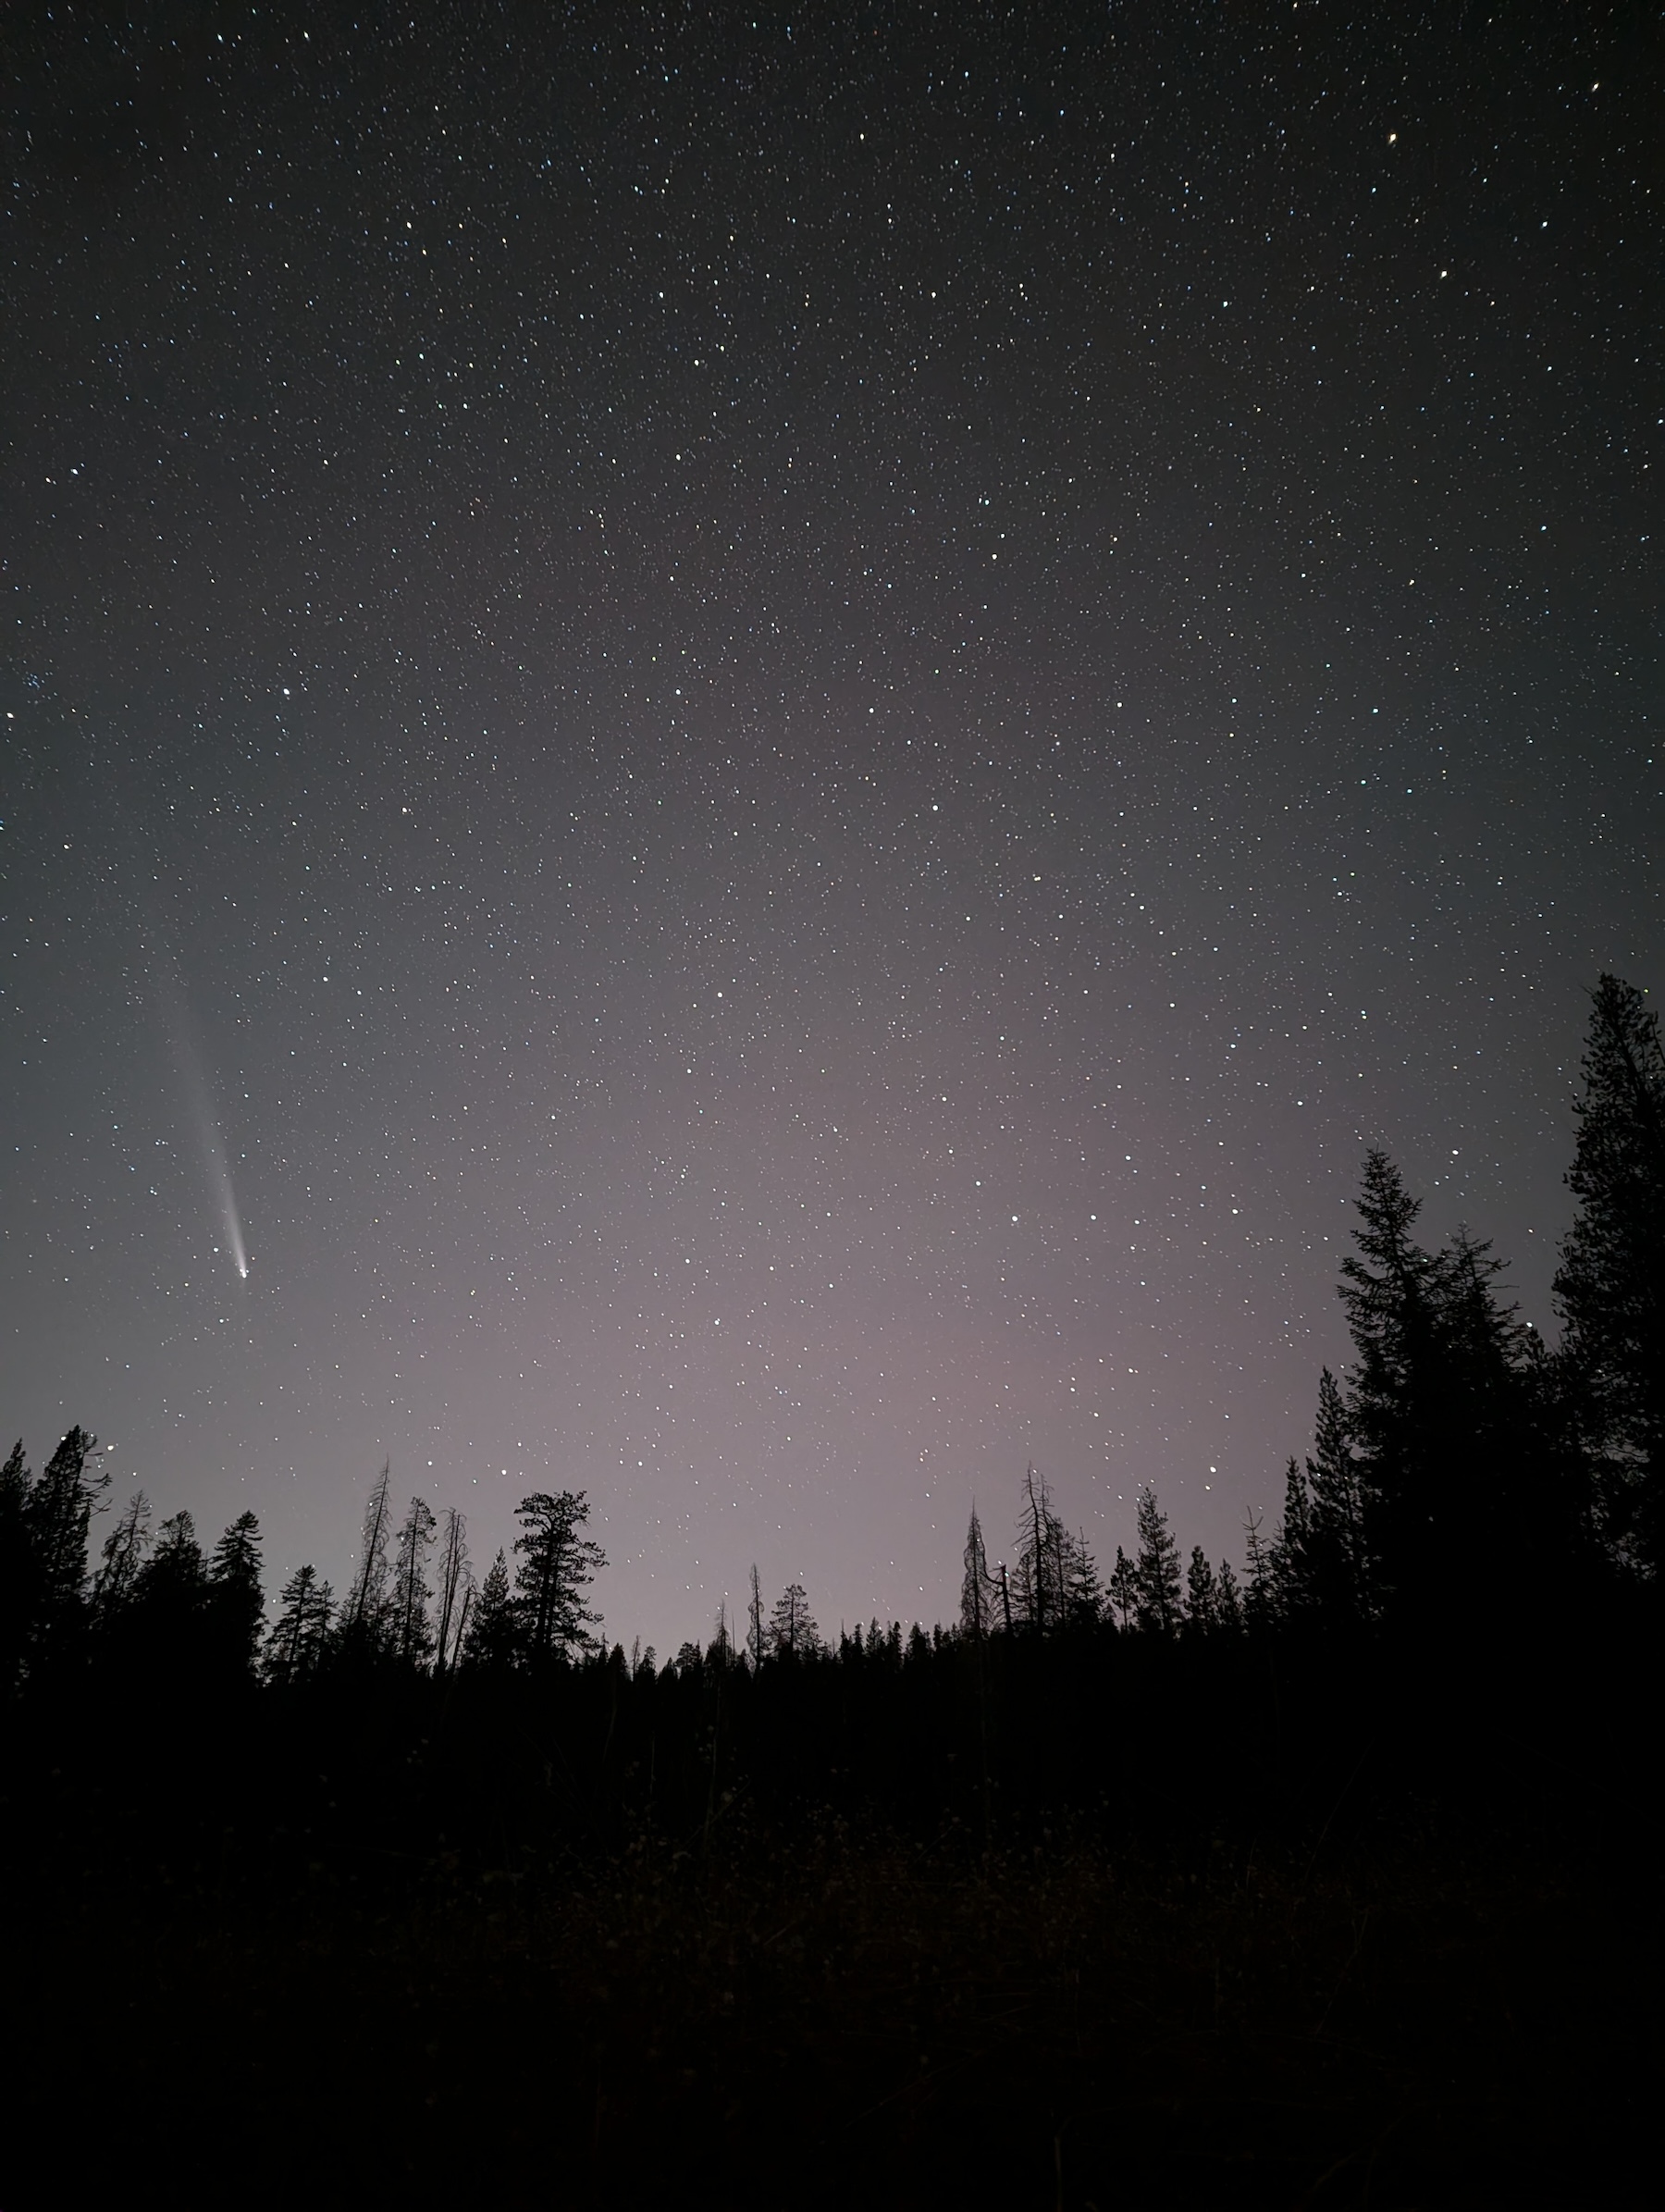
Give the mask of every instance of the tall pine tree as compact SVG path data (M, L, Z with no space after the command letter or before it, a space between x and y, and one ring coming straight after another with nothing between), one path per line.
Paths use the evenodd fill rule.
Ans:
M1208 1634L1217 1625L1217 1583L1214 1568L1200 1545L1193 1547L1187 1571L1187 1625L1196 1634Z
M88 1576L88 1540L92 1514L108 1481L108 1472L99 1465L95 1438L77 1425L66 1434L40 1476L25 1491L22 1501L25 1587L23 1613L26 1664L34 1667L66 1656L78 1642L86 1620L85 1596Z
M19 1438L0 1468L0 1700L10 1695L21 1674L31 1616L34 1576L27 1511L31 1480L22 1441Z
M109 1631L131 1600L134 1585L151 1546L151 1507L143 1490L136 1491L114 1525L103 1546L101 1563L92 1583L92 1606L101 1632Z
M516 1570L516 1599L525 1655L534 1665L575 1655L588 1647L600 1616L586 1606L586 1594L596 1572L607 1563L601 1547L584 1534L590 1510L584 1491L533 1494L522 1500L515 1511L523 1529L513 1547L520 1561Z
M777 1659L800 1660L816 1656L822 1648L820 1633L810 1613L803 1585L796 1582L789 1584L773 1607L769 1625L770 1650Z
M1605 973L1596 987L1583 1065L1575 1158L1567 1180L1579 1205L1564 1245L1553 1291L1564 1325L1564 1355L1597 1465L1606 1533L1614 1551L1653 1578L1665 1567L1665 1059L1658 1017L1636 988Z
M1358 1476L1344 1399L1335 1376L1326 1366L1321 1373L1314 1452L1305 1460L1310 1505L1307 1536L1309 1592L1317 1618L1335 1626L1358 1622L1368 1616L1369 1601L1365 1573Z
M306 1564L295 1570L279 1593L279 1611L266 1639L262 1669L267 1681L283 1686L298 1686L315 1674L327 1657L333 1608L333 1594L329 1584L319 1577L314 1565Z
M1178 1550L1151 1484L1141 1489L1137 1510L1138 1555L1133 1568L1135 1625L1141 1629L1165 1636L1176 1633L1183 1619L1182 1579Z
M1350 1378L1345 1426L1351 1448L1363 1568L1373 1610L1446 1637L1486 1633L1509 1590L1560 1552L1576 1518L1562 1466L1542 1427L1535 1378L1540 1358L1532 1335L1494 1289L1499 1267L1486 1245L1461 1232L1442 1253L1424 1252L1412 1234L1420 1206L1386 1155L1375 1151L1366 1160L1355 1253L1343 1260L1340 1291L1357 1356Z
M253 1511L245 1511L231 1523L216 1545L207 1567L207 1611L216 1667L231 1680L244 1680L254 1673L261 1647L265 1608L261 1574L262 1563L258 1522Z
M512 1591L509 1569L501 1548L482 1581L471 1612L462 1650L464 1664L492 1674L500 1674L516 1665L524 1650L521 1625Z
M437 1518L423 1498L413 1497L395 1541L391 1602L389 1611L391 1648L401 1663L410 1667L425 1666L432 1651L434 1639L429 1621L429 1607L432 1594L427 1579L426 1560L436 1539Z
M979 1515L973 1506L964 1551L960 1615L961 1632L973 1642L980 1642L997 1627L997 1588L988 1567L986 1550Z
M364 1518L359 1562L342 1605L336 1631L339 1653L350 1662L361 1662L379 1656L385 1650L388 1631L390 1568L389 1552L393 1526L389 1494L390 1464L386 1461L372 1489Z

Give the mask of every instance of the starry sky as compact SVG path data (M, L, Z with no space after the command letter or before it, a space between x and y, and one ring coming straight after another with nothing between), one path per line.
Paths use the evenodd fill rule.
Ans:
M1153 1481L1181 1541L1229 1553L1310 1434L1319 1366L1346 1354L1333 1288L1364 1147L1386 1143L1445 1233L1461 1220L1497 1240L1525 1314L1547 1324L1586 989L1604 966L1646 986L1665 978L1656 644L1659 319L1657 27L1646 7L1241 6L228 7L8 9L0 277L1 1421L42 1459L71 1419L111 1440L114 1482L217 1528L253 1506L275 1577L307 1557L341 1582L372 1477L464 1509L483 1567L529 1488L589 1491L609 1634L674 1647L745 1588L801 1576L820 1621L952 1616L972 1501L1003 1550L1030 1459L1103 1557L1130 1540L1136 1488Z

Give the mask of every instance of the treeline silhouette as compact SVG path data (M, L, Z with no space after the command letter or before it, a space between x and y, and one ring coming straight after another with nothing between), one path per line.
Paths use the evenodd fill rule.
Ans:
M1136 1549L1102 1573L1083 1537L1065 1527L1044 1477L1026 1471L1012 1558L993 1563L975 1513L967 1538L959 1619L945 1630L875 1624L825 1640L796 1583L766 1611L755 1567L743 1635L722 1617L708 1646L684 1645L669 1665L677 1674L829 1666L869 1675L1012 1638L1163 1642L1260 1637L1294 1630L1353 1640L1381 1633L1484 1646L1577 1609L1639 1601L1659 1586L1665 1461L1665 1073L1657 1019L1635 988L1605 975L1594 993L1571 1185L1579 1205L1554 1284L1562 1338L1553 1352L1498 1293L1499 1262L1464 1230L1436 1252L1415 1239L1419 1205L1385 1153L1366 1157L1355 1241L1338 1285L1355 1355L1344 1377L1321 1376L1313 1450L1288 1464L1282 1517L1269 1529L1251 1516L1243 1567L1180 1554L1152 1488L1139 1495ZM643 1684L660 1673L653 1650L607 1649L586 1597L604 1555L590 1537L585 1492L533 1493L516 1508L521 1534L475 1582L462 1515L414 1498L398 1519L385 1466L369 1497L353 1581L339 1600L309 1563L289 1576L266 1625L256 1517L243 1513L206 1553L186 1512L154 1526L147 1499L132 1498L91 1561L90 1532L108 1484L93 1438L77 1427L32 1477L19 1441L0 1469L0 1684L9 1703L62 1691L78 1674L263 1684L277 1692L380 1674L505 1680L585 1666Z
M1250 1518L1240 1563L1181 1552L1153 1489L1141 1491L1133 1546L1102 1565L1031 1466L1002 1558L971 1516L955 1621L820 1631L802 1585L767 1595L754 1566L742 1615L668 1657L603 1639L590 1597L602 1560L582 1490L526 1496L514 1539L476 1577L462 1516L373 1484L352 1580L339 1596L306 1564L265 1605L259 1527L244 1513L206 1550L189 1517L130 1500L94 1549L105 1457L78 1427L35 1476L18 1445L0 1469L0 1864L25 1910L6 1959L0 2069L40 2119L0 2151L7 2205L56 2205L89 2047L121 2051L79 2170L106 2194L143 2175L172 2202L571 2202L1201 2204L1572 2202L1598 2166L1614 2204L1645 2127L1658 1925L1650 1830L1665 1440L1665 1056L1642 994L1610 976L1593 993L1552 1348L1518 1318L1483 1242L1420 1243L1417 1203L1390 1158L1369 1155L1339 1288L1354 1356L1319 1382L1312 1449L1289 1462L1277 1519ZM198 2134L172 2124L182 2067L204 2086Z

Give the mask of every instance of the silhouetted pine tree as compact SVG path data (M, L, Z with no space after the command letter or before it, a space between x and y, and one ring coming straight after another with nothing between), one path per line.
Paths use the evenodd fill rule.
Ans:
M1442 1578L1448 1603L1474 1581L1473 1563L1489 1549L1514 1569L1549 1566L1566 1544L1576 1549L1578 1530L1570 1523L1546 1549L1547 1515L1556 1514L1571 1501L1556 1493L1552 1444L1534 1403L1536 1373L1543 1358L1541 1341L1518 1317L1515 1304L1501 1303L1493 1285L1504 1264L1491 1256L1490 1244L1460 1229L1439 1257L1451 1400L1463 1425L1460 1432L1467 1468L1460 1469L1444 1523L1449 1541L1467 1553L1459 1575ZM1513 1602L1504 1590L1478 1592L1485 1609L1495 1613Z
M388 1552L393 1531L389 1495L390 1463L385 1462L372 1490L364 1514L358 1566L342 1604L337 1625L337 1644L342 1657L352 1662L377 1657L385 1648L388 1625L390 1566Z
M20 1677L32 1611L33 1588L32 1555L29 1539L27 1509L31 1478L20 1438L0 1467L0 1700L8 1696Z
M1529 1378L1535 1357L1530 1336L1492 1290L1498 1266L1485 1244L1461 1234L1437 1256L1420 1249L1411 1233L1420 1208L1387 1155L1375 1151L1367 1158L1356 1239L1359 1250L1343 1260L1340 1291L1358 1357L1350 1379L1346 1422L1354 1448L1365 1561L1372 1600L1401 1619L1449 1631L1476 1625L1480 1612L1497 1610L1513 1573L1486 1581L1474 1573L1478 1559L1500 1555L1518 1571L1554 1498L1534 1423Z
M206 1654L205 1625L208 1589L205 1563L191 1513L182 1510L159 1523L154 1544L134 1577L130 1603L126 1609L124 1640L138 1663L180 1681L200 1674Z
M1141 1490L1137 1508L1138 1556L1133 1571L1135 1626L1168 1637L1177 1631L1183 1618L1181 1571L1178 1551L1152 1487L1147 1484Z
M1343 1259L1340 1291L1358 1358L1350 1381L1349 1424L1356 1443L1368 1571L1375 1592L1397 1610L1427 1611L1427 1584L1450 1539L1443 1525L1453 1446L1450 1362L1441 1324L1445 1287L1437 1262L1416 1243L1412 1234L1420 1208L1387 1155L1374 1150L1366 1158L1355 1239L1360 1250Z
M480 1588L472 1611L463 1645L463 1660L465 1664L496 1674L516 1665L523 1649L521 1625L512 1591L505 1554L500 1548Z
M995 1584L988 1567L984 1540L978 1514L973 1507L964 1552L960 1615L961 1631L974 1642L981 1642L997 1625Z
M1596 987L1584 1058L1575 1157L1566 1180L1579 1203L1573 1226L1563 1244L1553 1292L1564 1324L1564 1356L1595 1461L1605 1532L1614 1551L1653 1577L1665 1566L1665 1063L1658 1018L1636 987L1604 973Z
M152 1510L143 1490L135 1492L105 1539L92 1589L92 1609L100 1628L107 1633L131 1599L135 1582L151 1546L150 1522Z
M1118 1544L1115 1563L1108 1582L1108 1601L1117 1625L1125 1631L1131 1625L1138 1601L1137 1574L1134 1565Z
M811 1615L803 1586L796 1582L789 1584L773 1606L769 1625L770 1652L778 1659L806 1659L816 1655L821 1649L820 1633Z
M1066 1604L1067 1623L1077 1628L1095 1628L1102 1618L1105 1602L1104 1586L1093 1555L1085 1539L1084 1531L1079 1531L1070 1541L1066 1565Z
M1270 1547L1261 1535L1264 1515L1252 1508L1245 1516L1246 1586L1242 1601L1245 1626L1257 1631L1265 1629L1276 1619L1276 1596Z
M1369 1613L1358 1475L1350 1442L1347 1410L1336 1378L1326 1366L1321 1373L1314 1452L1306 1461L1310 1507L1307 1536L1309 1593L1318 1618L1334 1625L1361 1622Z
M1187 1625L1192 1631L1206 1635L1217 1626L1217 1584L1214 1568L1199 1544L1193 1547L1187 1571Z
M230 1678L242 1679L255 1672L261 1648L265 1609L258 1521L253 1511L245 1511L231 1523L216 1545L207 1567L207 1615L216 1667Z
M519 1557L515 1579L524 1649L528 1661L536 1666L557 1657L571 1657L588 1648L600 1616L586 1607L585 1596L596 1572L607 1563L599 1545L583 1534L590 1514L586 1492L529 1494L515 1509L523 1529L513 1547Z
M191 1513L182 1510L159 1523L154 1542L135 1576L138 1593L144 1600L194 1607L200 1602L206 1581L205 1563Z
M296 1569L279 1593L279 1612L266 1638L263 1672L267 1681L283 1686L297 1685L311 1678L322 1665L328 1650L334 1598L329 1584L320 1579L314 1565L306 1564Z
M108 1483L108 1473L95 1464L96 1439L78 1426L66 1434L40 1476L27 1490L22 1501L26 1566L25 1625L25 1665L31 1667L68 1654L84 1626L90 1520L95 1503Z
M401 1663L409 1667L425 1666L432 1653L434 1641L428 1616L431 1593L426 1576L426 1558L435 1541L437 1524L432 1511L421 1497L413 1497L396 1538L389 1616L391 1648Z
M746 1653L754 1671L760 1665L767 1649L767 1637L760 1589L758 1568L755 1562L750 1568L747 1616Z
M1304 1473L1292 1455L1287 1464L1283 1518L1268 1551L1274 1611L1280 1619L1294 1620L1308 1616L1313 1603L1309 1501Z
M1223 1561L1218 1571L1215 1605L1215 1616L1218 1626L1223 1633L1240 1634L1244 1625L1243 1606L1237 1576L1229 1563Z

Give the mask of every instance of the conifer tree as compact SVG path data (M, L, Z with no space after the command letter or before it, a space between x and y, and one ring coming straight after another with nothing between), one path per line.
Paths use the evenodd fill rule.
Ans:
M253 1511L245 1511L229 1525L213 1550L207 1570L207 1608L216 1648L216 1663L236 1678L245 1677L255 1669L261 1645L265 1609L258 1521Z
M1326 1366L1321 1373L1314 1452L1305 1462L1311 1509L1307 1537L1310 1597L1320 1618L1337 1625L1363 1619L1369 1611L1358 1477L1351 1446L1346 1405L1335 1377Z
M1375 1151L1366 1160L1355 1253L1343 1260L1340 1292L1358 1356L1350 1379L1346 1425L1353 1445L1364 1560L1373 1602L1400 1619L1449 1633L1473 1630L1482 1610L1495 1610L1510 1576L1476 1578L1474 1563L1489 1552L1518 1573L1557 1498L1532 1417L1530 1336L1492 1287L1499 1267L1486 1245L1462 1233L1438 1255L1423 1251L1411 1234L1420 1207L1386 1155Z
M984 1540L978 1514L973 1507L964 1552L960 1616L961 1631L973 1641L980 1643L995 1627L995 1586L988 1567Z
M758 1565L754 1563L750 1568L747 1618L746 1652L754 1672L760 1665L768 1647Z
M1274 1609L1279 1618L1289 1621L1306 1616L1312 1606L1312 1562L1310 1554L1310 1506L1304 1473L1292 1454L1287 1462L1283 1518L1270 1548L1270 1570Z
M1105 1600L1104 1586L1095 1559L1085 1539L1084 1531L1079 1531L1069 1542L1065 1569L1067 1620L1077 1628L1094 1628L1102 1619Z
M151 1507L143 1490L136 1491L105 1539L99 1569L93 1578L92 1596L92 1609L102 1627L108 1627L131 1599L133 1588L151 1544Z
M27 1514L31 1478L20 1438L0 1467L0 1700L11 1693L21 1671L32 1606L33 1578Z
M774 1604L769 1625L770 1649L777 1658L804 1659L815 1656L821 1649L820 1634L809 1611L803 1585L793 1581Z
M1665 1569L1665 1059L1658 1017L1636 987L1605 973L1596 986L1583 1064L1576 1151L1567 1181L1579 1204L1573 1226L1563 1244L1553 1292L1564 1325L1564 1358L1595 1460L1605 1532L1614 1551L1655 1578Z
M22 1505L27 1563L26 1635L41 1659L68 1648L83 1624L90 1516L109 1480L107 1472L96 1464L96 1439L78 1426L67 1432L37 1480L27 1489Z
M1255 1630L1264 1629L1276 1618L1276 1596L1271 1548L1261 1537L1264 1514L1252 1509L1244 1517L1247 1582L1243 1600L1245 1625Z
M1243 1607L1237 1576L1228 1561L1223 1561L1219 1568L1216 1586L1215 1618L1221 1631L1229 1634L1240 1634L1244 1625Z
M1137 1571L1118 1544L1108 1585L1109 1602L1118 1626L1125 1631L1131 1624L1138 1603Z
M352 1657L371 1657L382 1650L387 1636L390 1571L388 1550L393 1532L389 1495L390 1462L384 1462L368 1501L364 1520L359 1562L343 1604L337 1635L343 1653Z
M129 1646L139 1663L158 1669L179 1682L199 1675L206 1654L207 1583L206 1565L191 1513L183 1510L160 1522L154 1542L134 1578L127 1625Z
M194 1613L201 1610L206 1585L206 1567L191 1513L182 1510L159 1523L154 1542L135 1576L135 1595L140 1603L166 1610L175 1614Z
M314 1565L306 1564L296 1569L279 1592L279 1612L266 1638L263 1671L267 1681L283 1686L299 1685L316 1673L327 1654L334 1600L329 1584L320 1579Z
M1175 1633L1183 1620L1180 1555L1152 1487L1148 1483L1141 1490L1137 1508L1138 1556L1133 1571L1135 1625L1166 1636Z
M8 1522L14 1519L20 1522L31 1487L31 1477L22 1440L18 1438L0 1469L0 1513Z
M436 1539L437 1519L424 1500L414 1495L396 1538L389 1619L392 1649L402 1664L413 1668L425 1665L434 1648L428 1614L432 1593L427 1579L426 1560Z
M1199 1544L1193 1547L1187 1571L1187 1625L1199 1634L1207 1634L1217 1625L1217 1587L1215 1570Z
M557 1657L570 1658L588 1648L600 1616L586 1605L586 1594L596 1572L607 1563L599 1545L584 1534L590 1510L584 1491L533 1494L522 1500L515 1510L523 1529L513 1547L519 1558L514 1580L524 1654L535 1666Z
M468 1665L499 1674L516 1664L522 1653L521 1626L512 1591L508 1565L501 1548L479 1588L463 1642L463 1659Z

